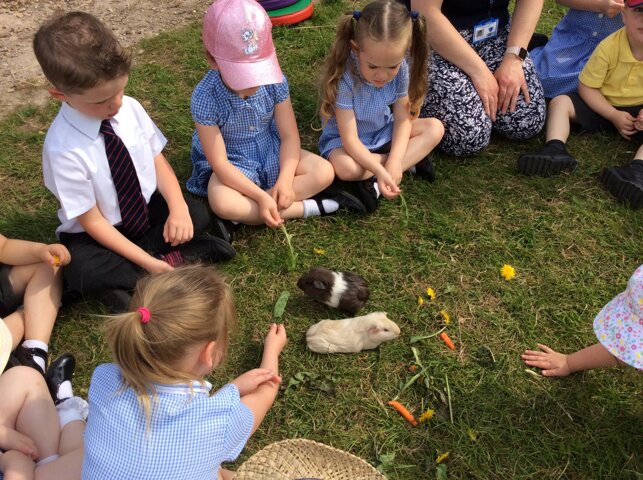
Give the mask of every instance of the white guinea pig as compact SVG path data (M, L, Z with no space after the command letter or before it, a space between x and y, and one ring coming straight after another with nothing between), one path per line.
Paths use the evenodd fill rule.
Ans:
M400 335L400 330L396 323L387 318L386 312L374 312L367 315L339 320L323 320L310 327L306 334L307 345L310 350L319 353L354 353L366 349L373 349L383 342L394 339Z

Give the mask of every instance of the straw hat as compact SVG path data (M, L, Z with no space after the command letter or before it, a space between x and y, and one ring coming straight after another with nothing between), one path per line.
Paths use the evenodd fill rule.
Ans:
M386 480L386 478L367 462L347 452L342 451L324 444L305 439L288 439L271 444L252 456L238 468L234 480L293 480L297 479L316 480Z
M2 373L8 361L12 348L12 342L13 342L11 333L5 323L1 318L0 320L0 373Z

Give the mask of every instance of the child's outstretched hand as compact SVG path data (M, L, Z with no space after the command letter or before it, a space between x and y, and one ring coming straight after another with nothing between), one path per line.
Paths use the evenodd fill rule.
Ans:
M636 133L635 122L638 120L627 112L623 111L617 111L612 120L612 122L615 127L621 135L628 140L630 140L632 135Z
M69 251L64 245L60 244L49 244L51 245L46 245L42 248L40 257L44 262L49 264L55 267L62 266L69 264L71 260L71 256Z
M384 170L381 174L377 176L377 181L380 192L385 198L390 199L395 198L400 193L400 189L388 171Z
M621 12L624 8L624 0L603 0L599 10L610 18L612 18Z
M542 351L525 350L521 357L525 364L541 369L542 376L550 376L554 377L559 376L566 376L572 373L567 362L567 355L559 353L544 345L538 343L538 348Z
M273 198L267 193L261 196L261 198L258 202L261 217L269 228L276 228L280 226L283 222L278 210L277 204Z
M230 383L234 384L238 389L241 397L253 392L261 385L266 382L272 382L281 383L281 376L274 374L271 370L259 368L249 371L239 376Z
M278 356L281 353L287 342L287 337L284 324L277 324L273 323L270 327L269 331L266 336L264 344L264 355L269 354Z

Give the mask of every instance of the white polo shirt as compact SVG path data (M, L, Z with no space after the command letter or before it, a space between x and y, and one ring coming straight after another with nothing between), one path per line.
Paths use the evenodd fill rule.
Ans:
M43 173L45 186L55 195L61 206L57 213L61 223L56 232L78 233L84 231L76 218L96 206L111 225L119 225L121 221L120 209L106 154L103 135L99 134L101 119L90 117L79 112L64 102L47 133L43 148ZM141 105L133 98L124 96L121 110L111 121L115 133L121 137L131 156L138 176L144 198L148 202L157 185L154 160L168 142Z

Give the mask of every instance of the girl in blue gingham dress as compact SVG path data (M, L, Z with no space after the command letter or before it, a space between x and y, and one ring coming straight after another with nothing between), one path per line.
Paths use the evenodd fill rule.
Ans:
M427 49L425 39L425 19L415 12L409 13L404 6L392 0L378 0L367 5L363 10L341 18L336 37L327 61L321 92L321 114L323 122L323 131L319 142L320 152L333 165L338 179L361 182L357 191L370 190L376 197L379 192L387 198L398 196L403 172L417 166L417 172L430 181L434 179L433 166L428 155L442 138L443 126L437 119L416 119L426 88L426 75ZM376 202L363 195L362 199L369 210L375 209ZM406 58L408 51L412 60L410 68Z
M192 144L193 173L187 184L188 191L201 196L206 196L213 211L219 218L246 224L265 224L273 228L279 226L285 219L330 213L342 206L362 211L365 207L354 197L338 191L321 199L312 198L330 185L334 177L333 168L319 156L302 149L287 81L280 68L271 37L271 22L265 10L257 2L249 0L226 0L225 5L218 1L211 6L204 19L203 39L210 70L196 87L192 95L191 110L196 126ZM221 237L230 238L225 231Z
M114 363L99 365L92 375L88 397L92 416L84 435L83 480L135 479L140 480L218 480L231 478L231 473L221 468L221 463L235 460L252 434L262 421L277 395L281 378L278 374L279 356L287 341L284 326L272 324L265 339L262 360L259 368L246 372L211 393L212 385L205 380L226 356L229 331L236 323L232 294L221 275L211 266L191 265L145 278L137 284L129 312L110 318L106 326L106 336Z

